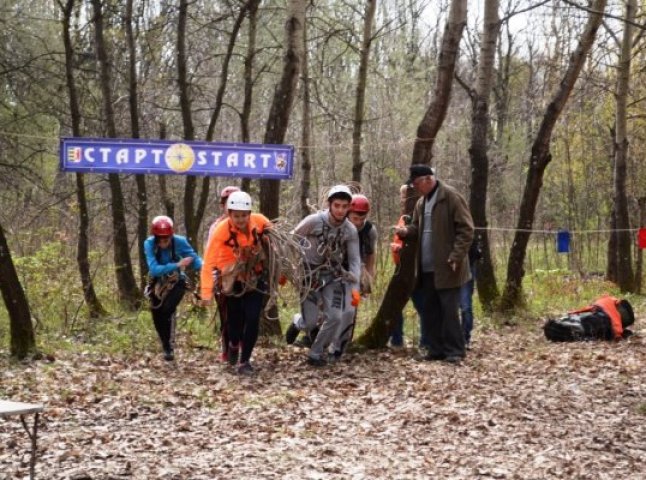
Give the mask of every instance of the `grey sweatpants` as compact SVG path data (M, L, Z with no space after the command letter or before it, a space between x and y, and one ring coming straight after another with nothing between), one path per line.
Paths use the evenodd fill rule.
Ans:
M342 323L343 312L349 303L349 290L345 282L335 281L326 285L320 290L311 292L302 304L302 315L296 325L300 330L310 331L317 326L320 317L322 321L319 332L309 352L310 358L319 359L324 357L326 349L338 338L339 329Z

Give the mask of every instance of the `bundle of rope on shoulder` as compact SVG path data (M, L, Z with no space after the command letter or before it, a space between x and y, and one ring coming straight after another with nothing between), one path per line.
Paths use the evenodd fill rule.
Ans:
M286 222L278 221L263 233L266 258L266 266L268 278L268 300L264 310L266 314L282 300L283 305L286 301L279 287L289 282L297 289L300 304L314 291L322 287L326 277L325 273L333 271L340 268L338 263L332 260L337 257L333 254L324 256L327 260L320 265L312 266L305 259L305 250L312 247L308 239L293 232L291 228ZM357 281L348 270L343 270L335 279L353 282Z

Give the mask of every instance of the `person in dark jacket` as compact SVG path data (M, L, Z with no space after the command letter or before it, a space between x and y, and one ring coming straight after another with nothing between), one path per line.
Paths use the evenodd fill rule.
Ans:
M410 177L408 181L421 195L415 206L411 225L396 228L396 233L403 238L412 235L418 238L416 263L418 288L422 289L424 296L422 321L428 333L429 341L427 360L445 360L450 363L460 363L466 354L465 343L459 315L460 287L470 279L470 274L467 253L474 236L473 221L465 199L457 190L443 182L436 180L434 170L426 165L417 164L410 167Z

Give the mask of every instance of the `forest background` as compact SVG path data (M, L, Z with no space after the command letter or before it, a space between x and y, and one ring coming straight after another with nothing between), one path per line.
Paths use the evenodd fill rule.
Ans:
M328 186L353 180L372 201L371 217L380 231L381 297L391 271L387 252L392 226L400 214L398 191L411 163L432 163L440 179L458 188L469 199L480 234L485 236L484 273L477 283L482 312L517 311L524 303L522 284L525 274L605 279L617 284L622 292L639 292L643 277L641 250L636 249L636 228L644 224L644 154L646 133L642 4L600 1L589 7L568 1L467 3L462 1L304 2L219 1L2 1L0 69L3 87L0 108L1 175L2 292L9 309L0 309L0 340L6 345L11 325L15 333L34 319L40 332L85 329L87 319L139 311L146 268L140 250L151 216L167 213L200 250L208 224L217 216L217 192L232 180L219 178L75 175L58 172L58 140L63 136L153 138L295 144L297 153L293 181L240 181L258 200L260 211L293 225L320 202ZM486 104L485 163L476 163L477 104ZM556 254L555 234L560 228L573 234L570 254ZM26 343L12 338L11 351L21 356L34 348L28 334ZM24 290L26 311L15 307ZM546 118L554 124L546 136ZM541 141L548 149L537 157ZM571 66L581 56L580 70Z

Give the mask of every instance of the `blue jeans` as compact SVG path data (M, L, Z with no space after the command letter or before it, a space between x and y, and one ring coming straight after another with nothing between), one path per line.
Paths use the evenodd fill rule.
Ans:
M428 347L427 334L424 326L421 320L421 315L424 299L424 295L422 290L416 287L411 294L411 300L420 320L420 329L421 333L420 338L420 346L426 348ZM394 327L390 333L390 343L394 346L403 346L403 324L404 320L403 315L403 311L400 311L395 317Z
M467 283L463 284L460 290L460 312L463 331L466 344L469 344L471 339L471 334L474 322L473 311L473 295L476 276L476 266L474 262L470 267L472 278Z

